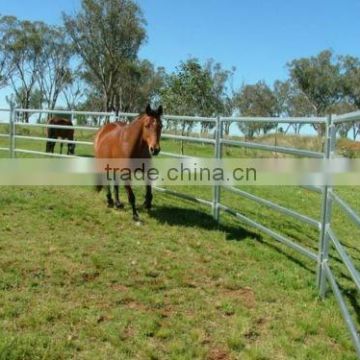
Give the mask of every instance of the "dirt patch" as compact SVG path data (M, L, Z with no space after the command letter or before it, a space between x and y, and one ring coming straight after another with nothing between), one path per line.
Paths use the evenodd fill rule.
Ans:
M245 287L238 289L234 290L226 289L222 289L221 294L223 296L231 298L240 300L247 308L254 308L256 305L256 298L254 292L251 288L247 287Z
M126 285L118 284L112 284L111 287L114 290L121 292L127 292L129 290L128 287L124 286Z
M256 325L260 327L264 327L267 322L267 319L262 317L260 318L258 318L255 323L256 323Z
M226 360L230 359L230 355L229 354L226 350L219 348L214 348L210 350L207 356L207 360Z
M99 278L100 273L98 272L91 272L89 273L85 272L81 274L82 280L86 282L95 280L98 276Z
M136 301L135 299L124 304L127 308L135 310L143 311L145 312L149 310L145 305L141 303Z
M244 334L244 337L248 340L252 342L257 340L260 335L256 330L252 330L248 331L248 332Z
M170 305L165 305L164 308L159 311L160 316L165 319L166 318L168 318L176 314L176 311L174 307Z

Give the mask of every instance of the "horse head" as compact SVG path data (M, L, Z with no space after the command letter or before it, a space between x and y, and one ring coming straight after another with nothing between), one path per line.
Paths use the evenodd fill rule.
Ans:
M150 105L147 105L145 112L143 132L143 138L144 142L148 145L148 147L150 154L156 156L160 151L160 141L162 125L161 120L161 116L163 112L162 106L159 106L157 110L153 110Z

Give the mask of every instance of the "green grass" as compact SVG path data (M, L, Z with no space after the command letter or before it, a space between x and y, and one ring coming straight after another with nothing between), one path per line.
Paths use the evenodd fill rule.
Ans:
M131 219L129 208L120 212L106 209L102 196L84 188L0 188L1 236L0 358L9 359L50 359L147 358L172 359L214 358L222 354L223 358L262 359L353 359L354 353L342 319L333 298L319 301L314 283L314 264L271 240L224 217L219 228L203 208L156 193L155 208L149 215L142 212L143 225L135 226Z
M356 359L355 351L333 295L321 301L315 286L316 270L313 262L227 215L221 215L221 224L217 225L209 214L209 209L160 193L154 193L154 209L149 213L140 210L143 224L138 227L132 222L129 205L122 212L106 208L103 194L96 194L88 187L1 187L0 192L0 359ZM316 252L319 234L315 229L229 193L223 190L222 202ZM315 218L320 217L320 200L318 194L294 187L242 187L244 189ZM360 256L357 241L360 234L336 206L333 213L335 229L359 270ZM360 310L358 296L336 254L332 252L331 263L356 321ZM360 209L359 188L339 188L339 192L356 210ZM211 199L210 187L191 188L184 186L175 190ZM195 144L184 148L205 156L211 156L209 147ZM178 147L178 143L169 141L161 144L169 151ZM24 141L30 150L45 144ZM143 189L136 188L138 204L142 203Z

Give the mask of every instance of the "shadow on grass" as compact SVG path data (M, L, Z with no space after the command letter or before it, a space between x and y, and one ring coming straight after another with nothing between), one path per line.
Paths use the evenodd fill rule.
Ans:
M275 244L266 240L259 234L248 230L244 228L239 224L239 226L231 226L217 223L212 216L200 210L191 209L169 206L161 206L153 209L149 214L151 217L155 218L160 224L181 226L202 228L206 230L216 230L226 232L226 239L230 241L241 241L247 238L251 238L285 256L290 260L311 273L315 273L314 269L307 266L304 262L282 250L278 245L281 245L274 239Z
M247 230L241 227L230 226L216 223L212 216L200 210L168 206L160 206L152 209L149 215L157 220L160 224L191 227L202 228L205 230L215 230L225 232L227 240L233 240L240 241L246 238L252 238L258 240L261 238L258 234Z
M289 254L285 251L280 248L279 246L281 243L276 240L273 240L274 243L265 240L261 238L257 239L260 243L276 251L282 255L286 256L288 259L307 271L314 274L316 273L315 268L315 261L314 264L314 268L311 268L304 263L304 262L293 256ZM301 257L301 255L298 256Z
M75 156L89 158L94 158L94 155L90 154L80 154Z
M347 297L351 305L354 310L355 316L356 316L357 324L360 325L360 308L359 297L359 293L357 289L353 289L347 290L341 289L343 290L343 294Z

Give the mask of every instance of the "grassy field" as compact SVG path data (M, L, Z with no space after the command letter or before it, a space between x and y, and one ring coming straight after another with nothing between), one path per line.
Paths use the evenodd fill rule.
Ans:
M122 212L106 208L103 194L95 194L91 188L76 187L2 187L0 193L0 359L290 359L355 359L356 355L337 305L332 295L322 301L315 286L316 264L260 233L240 224L236 219L222 214L220 226L209 216L209 209L163 194L155 193L154 208L149 214L141 210L142 226L134 225L128 205ZM234 195L223 190L221 198L223 203L316 251L319 237L317 230ZM318 194L295 187L247 187L249 191L315 218L320 217L320 198ZM360 233L335 206L333 217L335 229L359 270L360 266L360 250L357 243ZM337 275L355 319L359 321L360 307L358 294L333 250L331 264ZM356 210L360 212L359 188L340 188L339 192ZM212 147L186 144L186 152L211 157ZM182 187L175 190L211 199L211 189ZM16 144L34 150L44 148L44 143L31 143L23 139ZM167 151L179 150L179 142L163 141L161 146ZM229 156L252 156L242 150L228 148ZM90 155L91 149L78 146L77 154ZM142 203L143 189L136 188L138 203ZM91 134L83 133L81 139L91 138ZM0 139L0 147L6 146L6 139Z

